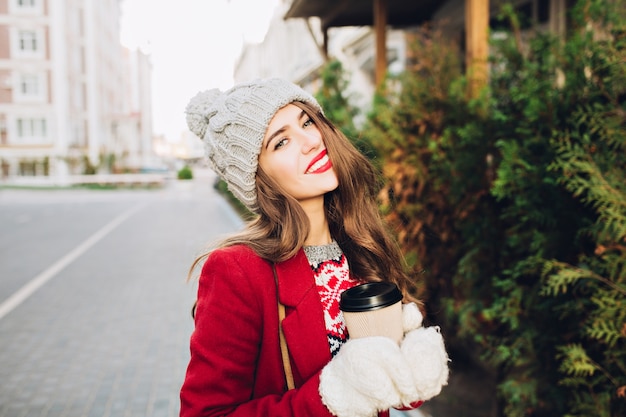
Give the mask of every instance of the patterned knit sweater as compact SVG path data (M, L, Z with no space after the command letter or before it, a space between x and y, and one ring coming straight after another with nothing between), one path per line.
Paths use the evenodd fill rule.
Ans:
M331 354L336 355L348 336L343 316L339 308L340 295L345 290L359 284L358 280L350 277L348 263L339 245L334 241L328 245L314 246L305 246L304 250L313 271L317 288L324 310L324 318Z

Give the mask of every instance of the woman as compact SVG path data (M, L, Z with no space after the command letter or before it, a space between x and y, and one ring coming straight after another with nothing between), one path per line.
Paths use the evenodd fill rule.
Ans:
M216 89L201 93L192 99L186 110L188 125L206 144L208 162L242 203L258 216L241 232L228 238L206 256L200 277L195 314L195 329L191 338L191 357L181 392L181 417L216 416L317 416L360 417L384 415L389 408L413 407L438 394L448 378L447 357L438 329L421 327L421 315L410 293L411 281L405 272L402 255L385 229L376 206L377 178L374 168L325 117L315 98L297 86L282 79L266 79L238 85L223 93ZM360 283L383 280L397 284L406 300L403 310L405 336L400 345L385 337L367 337L350 340L338 305L341 292ZM282 364L278 312L278 302L284 305L287 313L281 325L289 356L286 369ZM295 388L288 390L286 375L292 374Z

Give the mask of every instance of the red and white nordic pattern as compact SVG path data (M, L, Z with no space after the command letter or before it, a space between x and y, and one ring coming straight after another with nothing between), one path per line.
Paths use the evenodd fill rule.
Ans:
M359 281L350 277L348 264L344 254L337 259L331 259L323 261L317 265L312 265L318 292L324 309L324 319L331 351L333 357L339 350L341 344L345 342L348 337L344 319L339 307L340 296L342 292L360 283Z

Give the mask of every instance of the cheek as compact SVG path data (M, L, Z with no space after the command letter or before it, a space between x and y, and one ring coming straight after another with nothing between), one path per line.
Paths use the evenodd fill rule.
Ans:
M274 171L276 176L275 180L285 184L291 181L297 175L296 168L298 166L290 161L281 160L283 161L277 161L277 163L274 167Z
M279 183L284 183L288 178L293 177L296 167L292 162L292 158L287 157L287 155L271 154L259 159L259 166L275 181Z

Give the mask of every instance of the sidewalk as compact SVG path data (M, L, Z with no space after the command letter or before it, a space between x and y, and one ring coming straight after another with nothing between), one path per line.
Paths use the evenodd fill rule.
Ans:
M25 197L6 199L0 207L0 225L2 229L0 260L1 275L15 282L19 278L21 288L44 274L50 276L49 280L0 320L0 417L178 417L179 393L189 356L189 338L194 325L189 312L195 297L196 285L186 282L186 274L193 258L214 233L224 233L231 225L208 187L205 195L181 190L130 192L102 191L96 192L61 190L41 193L40 202L35 191ZM93 239L98 240L61 269L53 267ZM122 222L107 229L113 220L127 212L134 213ZM16 291L16 287L1 293L3 302Z

